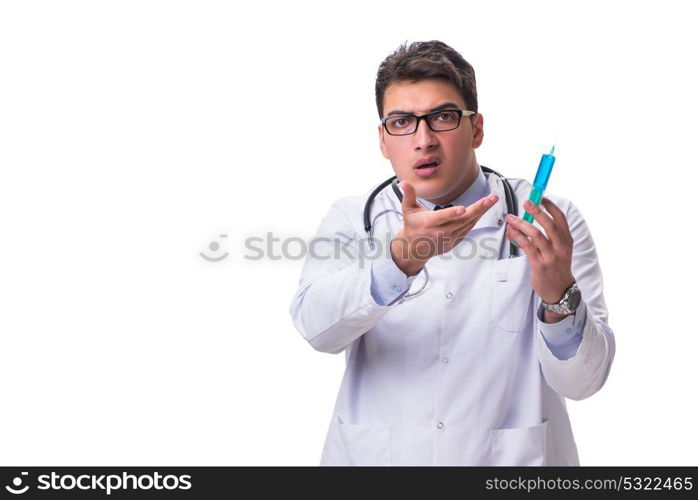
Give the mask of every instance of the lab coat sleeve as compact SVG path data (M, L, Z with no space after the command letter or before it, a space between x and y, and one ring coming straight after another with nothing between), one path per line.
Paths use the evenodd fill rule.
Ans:
M551 351L558 359L565 360L570 358L575 355L582 340L582 334L586 319L586 306L582 303L573 314L569 315L556 323L546 323L543 321L544 317L544 309L541 304L537 309L538 325L539 329L548 347Z
M333 203L328 212L321 221L319 228L309 244L297 291L291 301L290 311L295 327L316 350L335 354L341 352L349 345L369 330L393 307L399 307L399 301L389 305L382 305L376 302L371 292L372 272L372 259L386 258L385 250L371 250L364 234L357 233L345 209L351 206L346 197ZM375 239L376 245L385 244L381 240Z
M392 305L405 295L416 276L406 276L397 266L391 258L371 261L371 294L378 304L383 305Z
M562 320L573 323L584 318L584 324L581 332L581 341L571 357L563 359L555 355L556 348L549 346L543 333L547 326L536 314L536 324L537 350L542 371L549 385L561 395L574 400L580 400L591 396L603 386L609 374L615 353L615 340L613 332L608 324L608 312L603 293L603 281L598 258L593 239L580 211L570 202L566 217L573 239L572 272L582 293L582 300L574 319L566 318ZM535 307L540 308L541 299L536 294ZM553 329L549 329L550 337L554 337ZM573 331L569 331L568 335L573 336Z

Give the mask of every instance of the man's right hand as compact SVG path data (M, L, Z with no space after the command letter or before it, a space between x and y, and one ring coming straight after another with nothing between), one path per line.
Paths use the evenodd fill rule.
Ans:
M417 202L415 188L408 182L403 180L400 184L403 189L402 211L404 222L404 228L395 235L391 242L391 256L396 265L408 276L417 275L431 257L450 251L453 247L463 240L484 213L496 203L498 196L494 194L484 197L467 207L457 206L447 208L436 211L431 211Z

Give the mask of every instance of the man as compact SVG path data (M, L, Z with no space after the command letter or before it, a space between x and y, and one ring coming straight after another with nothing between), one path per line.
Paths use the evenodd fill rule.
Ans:
M508 179L518 199L517 214L532 213L535 224L507 214L503 182L496 174L483 172L474 152L483 141L483 116L479 115L474 71L461 55L441 41L402 45L380 65L376 83L380 147L398 177L402 203L390 187L379 192L370 208L375 235L386 234L384 254L367 262L363 253L363 208L372 189L361 196L349 196L336 201L322 220L289 309L297 329L316 350L332 353L345 352L346 367L323 449L320 465L579 465L578 455L564 399L581 400L600 390L607 378L616 348L603 296L602 277L592 237L578 209L568 200L548 194L537 208L527 201L531 185L523 179ZM515 239L518 255L510 259L506 247Z

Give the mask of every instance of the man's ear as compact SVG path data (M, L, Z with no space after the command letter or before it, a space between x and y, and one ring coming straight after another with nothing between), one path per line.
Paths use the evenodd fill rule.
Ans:
M387 148L384 141L384 130L382 124L379 124L378 127L379 139L379 143L381 151L383 155L386 159L390 159L389 152L388 154Z
M473 121L472 119L473 127L473 149L478 148L482 143L484 138L483 115L479 113L475 114L477 115L473 115Z

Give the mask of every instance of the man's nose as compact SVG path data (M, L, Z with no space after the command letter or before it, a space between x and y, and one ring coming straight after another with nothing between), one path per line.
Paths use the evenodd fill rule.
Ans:
M416 143L416 148L426 150L434 146L438 143L436 133L431 130L427 124L426 120L423 119L418 122L418 127L414 134Z

